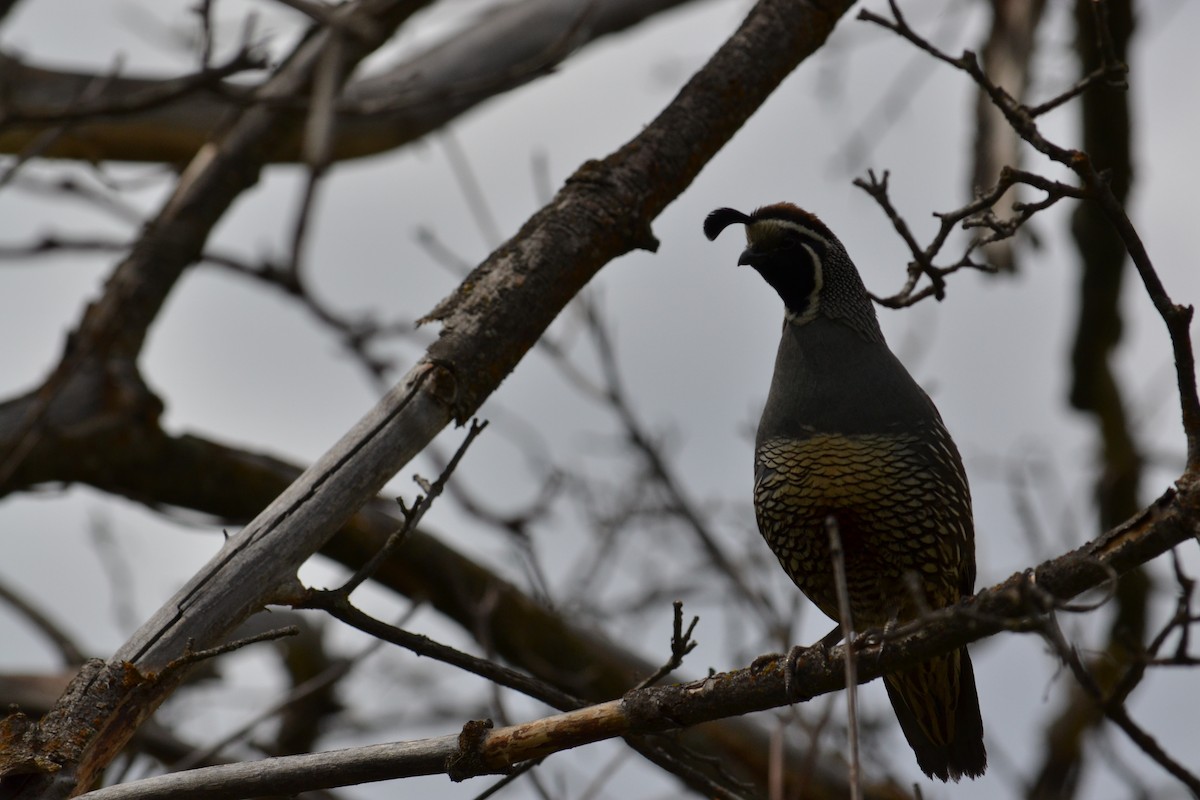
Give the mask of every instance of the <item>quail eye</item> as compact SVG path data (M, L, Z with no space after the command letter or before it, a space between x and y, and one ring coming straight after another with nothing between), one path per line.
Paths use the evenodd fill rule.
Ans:
M791 250L798 249L803 243L803 237L797 233L787 232L783 237L779 244L778 249L783 250Z

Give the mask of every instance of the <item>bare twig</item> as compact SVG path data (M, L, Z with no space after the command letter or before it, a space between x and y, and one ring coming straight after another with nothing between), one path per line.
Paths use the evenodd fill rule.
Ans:
M1196 581L1184 573L1177 550L1173 549L1171 553L1174 572L1179 589L1174 612L1161 629L1153 638L1140 658L1134 659L1126 672L1111 690L1111 698L1122 703L1141 682L1147 669L1152 666L1194 666L1199 660L1189 654L1192 626L1200 623L1200 617L1191 610ZM1177 632L1179 636L1174 655L1166 658L1157 658L1170 636Z
M975 261L974 254L985 245L1009 238L1036 214L1050 207L1065 197L1080 198L1086 196L1083 189L1047 179L1039 175L1022 170L1005 167L995 185L978 193L975 200L955 210L934 213L939 220L939 229L927 246L921 247L903 217L890 201L887 170L880 176L870 169L866 179L855 179L854 184L872 196L891 221L908 248L913 259L908 266L906 282L896 294L886 297L872 296L874 300L885 307L896 308L909 306L931 296L939 300L944 298L947 276L965 268L986 272L996 272L994 265ZM1004 220L997 219L993 207L1016 184L1028 185L1046 193L1046 197L1040 202L1013 204L1014 217ZM935 260L947 243L950 235L959 226L965 229L986 229L989 234L973 239L957 259L944 266L936 265ZM922 276L928 277L929 285L919 290L917 286Z
M438 139L444 150L452 173L467 204L475 224L489 249L497 247L503 240L499 226L485 198L482 187L463 148L452 130L447 129Z
M332 150L337 121L337 106L346 77L345 40L341 34L332 36L314 72L304 130L302 149L307 171L305 187L293 225L288 270L299 280L302 252L318 188L332 158ZM356 18L335 12L334 17L351 20ZM367 40L378 38L380 33L374 32Z
M274 0L278 3L296 10L320 24L334 29L344 34L352 35L367 43L378 42L384 37L384 32L367 20L358 16L341 13L337 5L311 0Z
M367 314L351 315L336 310L314 293L301 272L290 268L289 264L267 258L255 263L227 251L207 250L199 257L199 263L213 266L261 283L281 292L300 303L303 309L322 326L332 333L374 381L379 382L395 367L394 359L374 355L372 347L387 338L405 337L427 344L430 337L426 332L417 330L413 319L400 318L389 321L379 321ZM135 246L133 242L96 236L64 235L49 233L26 243L0 244L0 259L28 262L31 258L66 253L127 253Z
M228 642L218 646L201 650L187 650L179 657L173 660L166 665L164 672L173 671L227 654L254 644L278 639L299 634L299 628L295 626L288 626L281 628L267 631L247 637Z
M435 641L425 636L409 632L375 619L353 606L341 590L310 590L293 602L294 607L324 610L335 618L374 637L405 648L419 655L431 658L485 678L491 683L518 691L560 710L579 708L584 704L581 700L557 689L544 682L486 659L471 655Z
M613 342L597 308L590 302L580 303L602 372L605 398L625 429L627 442L644 458L650 476L667 493L671 510L694 536L711 562L726 578L744 602L763 616L772 628L779 629L779 617L766 593L751 585L739 567L727 553L701 511L687 494L675 473L666 460L661 445L642 425L627 398Z
M378 649L382 642L376 641L367 646L363 651L355 656L336 660L319 673L290 689L285 696L272 703L218 739L194 750L185 757L171 765L172 771L183 771L211 761L219 756L222 750L250 733L255 727L293 705L343 679L366 656Z
M1103 174L1097 170L1088 154L1054 144L1041 133L1036 124L1037 112L1049 104L1031 108L1020 103L988 78L979 65L974 53L965 50L958 58L951 56L930 43L909 26L894 0L888 0L892 15L890 20L866 10L859 12L859 19L871 22L892 31L934 57L967 74L988 96L1021 138L1044 155L1074 172L1081 179L1083 196L1096 203L1120 237L1138 272L1147 293L1166 326L1174 354L1182 420L1188 445L1187 468L1188 473L1200 471L1200 395L1197 391L1195 361L1189 331L1193 308L1175 304L1167 293L1136 230ZM1120 84L1127 68L1115 58L1107 28L1098 32L1104 58L1099 69L1084 79L1085 86L1102 81ZM929 259L919 259L916 269L927 271L933 283L930 293L940 297L943 287L938 281L936 272L928 271ZM1061 103L1078 94L1082 89L1073 86L1060 95ZM1059 102L1059 97L1049 103L1051 107ZM887 191L885 183L880 192Z
M404 524L394 531L389 537L382 548L336 591L348 599L350 594L377 571L381 563L388 558L425 514L442 491L467 449L474 440L487 426L487 421L473 420L466 436L460 446L436 480L431 484L424 484L425 495L419 497L411 508L405 505L402 499L397 499L405 518ZM419 476L416 480L421 483Z
M108 87L116 78L115 73L100 83L86 96L78 98L71 104L49 110L31 110L7 104L0 108L0 125L32 124L55 124L62 125L90 120L100 117L115 117L137 114L175 102L199 91L218 87L225 79L244 72L266 69L267 63L266 56L248 43L222 64L214 66L205 65L197 72L177 78L154 83L141 90L127 93L117 99L106 96ZM0 64L11 59L5 56L0 59Z
M697 642L690 638L699 620L699 616L694 616L686 631L683 630L683 603L676 600L673 604L673 631L670 644L671 648L671 656L660 668L635 686L636 689L646 688L655 684L681 666L685 656L697 647Z
M88 530L100 570L108 582L112 617L118 628L126 632L135 629L139 621L134 600L136 581L129 554L121 551L120 543L112 531L111 520L102 514L92 514Z
M64 198L77 200L127 226L139 226L145 223L144 213L133 204L118 196L111 186L104 185L99 166L91 171L90 176L96 178L102 185L96 186L72 174L62 174L49 179L34 178L30 175L20 175L13 180L14 186L29 194L45 195L60 200Z
M861 780L861 764L859 748L859 729L857 707L857 658L855 652L855 641L856 637L851 609L845 569L845 555L837 521L832 515L825 518L824 523L829 539L835 590L837 598L842 637L845 643L843 650L843 661L846 684L846 699L849 752L849 787L851 800L860 800L862 795Z
M201 67L205 69L210 68L214 44L214 39L212 13L214 0L201 0L191 11L196 15L200 29L198 40L198 55Z
M65 665L72 666L82 664L87 657L69 634L41 610L15 590L0 581L0 600L16 612L54 645Z
M344 595L336 591L310 591L293 603L297 607L321 609L343 622L381 640L406 648L419 655L432 658L485 678L491 685L505 687L524 694L559 710L583 709L584 701L531 676L505 667L490 660L471 655L419 635L376 620L353 606ZM744 795L731 785L733 781L718 770L716 775L698 769L691 763L695 760L685 748L636 736L627 737L628 744L648 759L683 779L689 785L702 788L706 795L727 800L744 800Z
M1192 773L1178 761L1169 755L1157 741L1131 718L1124 704L1123 697L1106 694L1079 657L1078 652L1067 640L1053 615L1045 616L1039 631L1071 670L1077 681L1092 698L1105 716L1120 728L1144 753L1191 790L1192 794L1200 798L1200 776Z
M522 777L541 764L545 759L534 759L525 762L513 768L511 772L497 781L482 792L475 796L474 800L486 800Z

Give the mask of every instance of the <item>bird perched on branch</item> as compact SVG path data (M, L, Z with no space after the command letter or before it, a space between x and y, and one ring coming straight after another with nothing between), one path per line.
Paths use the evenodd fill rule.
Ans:
M706 218L703 231L713 241L729 224L744 224L748 244L737 263L752 266L783 299L786 315L770 390L756 436L754 502L759 529L790 578L828 617L840 619L827 521L832 519L842 544L850 612L855 630L914 619L925 609L949 606L973 592L975 578L974 535L969 490L961 458L934 405L885 344L869 295L842 243L817 217L787 202L762 207L749 214L723 207ZM906 670L885 675L885 686L903 731L923 772L942 781L982 775L987 767L981 719L971 661L965 648Z

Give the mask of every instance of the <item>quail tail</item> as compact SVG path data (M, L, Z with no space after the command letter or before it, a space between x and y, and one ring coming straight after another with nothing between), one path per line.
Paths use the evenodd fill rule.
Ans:
M987 763L979 704L971 661L965 648L950 655L932 660L906 671L885 675L887 692L907 741L915 753L919 766L926 775L945 781L957 781L962 777L978 777L984 773Z

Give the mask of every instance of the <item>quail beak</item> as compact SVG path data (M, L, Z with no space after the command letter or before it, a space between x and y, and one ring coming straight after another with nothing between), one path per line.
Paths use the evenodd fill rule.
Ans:
M761 258L761 254L757 252L752 248L746 248L741 254L737 262L738 266L747 265L754 266L756 261L757 261Z

